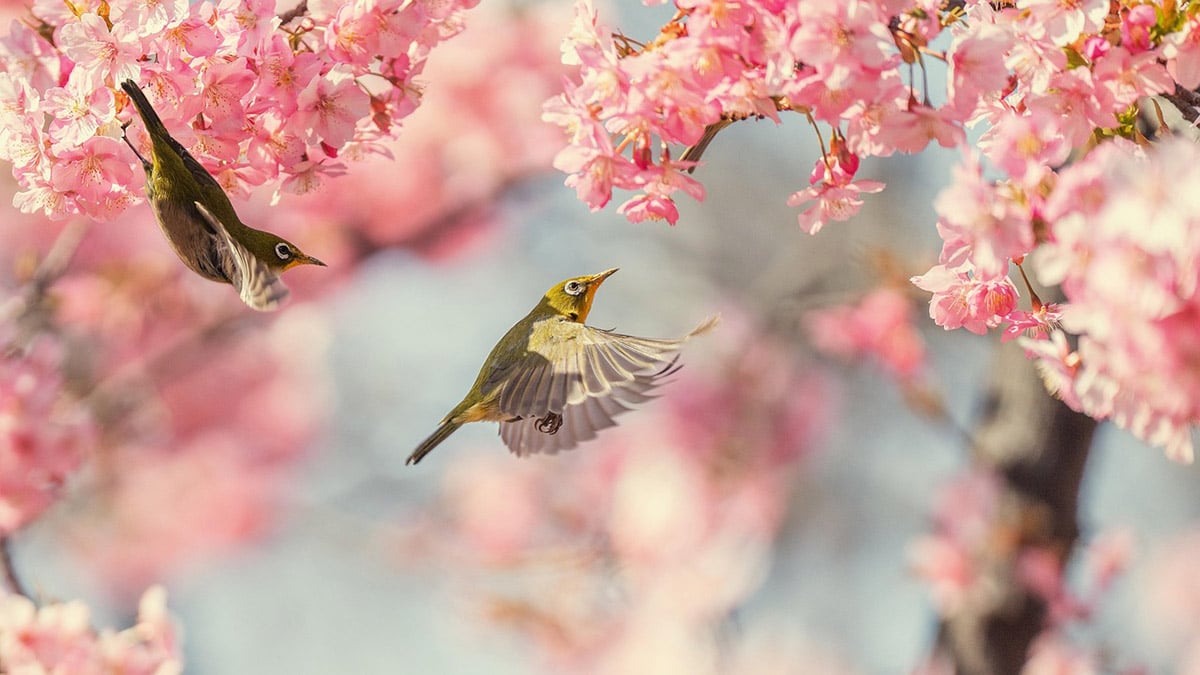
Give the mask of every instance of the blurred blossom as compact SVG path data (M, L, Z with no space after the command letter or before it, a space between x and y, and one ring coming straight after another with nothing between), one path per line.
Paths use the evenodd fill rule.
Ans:
M1041 636L1031 645L1029 659L1021 671L1021 675L1099 675L1102 671L1094 656L1072 646L1055 633L1046 633Z
M1194 528L1166 542L1147 562L1149 566L1146 577L1149 581L1144 600L1145 621L1171 645L1183 644L1196 654L1200 654L1200 578L1195 574L1196 562L1200 557L1200 532Z
M77 471L92 449L94 431L90 416L66 390L59 370L62 350L49 336L37 340L29 349L0 355L0 538L31 522L58 498L69 478Z
M1147 152L1113 144L1105 144L1065 170L1046 207L1049 213L1060 214L1053 238L1034 258L1042 284L1061 284L1068 302L1062 306L1062 327L1080 336L1072 370L1051 361L1046 367L1057 373L1056 384L1067 404L1097 419L1110 419L1148 443L1163 447L1168 457L1185 463L1193 458L1192 428L1200 421L1200 370L1192 366L1200 357L1200 274L1200 224L1195 196L1186 191L1168 190L1164 186L1188 183L1196 172L1198 150L1194 143L1169 141Z
M1130 529L1122 527L1107 530L1097 533L1088 543L1083 560L1094 593L1099 594L1106 592L1118 577L1124 574L1138 551L1138 544L1136 536Z
M532 463L521 463L515 466L509 457L470 457L454 463L446 470L444 499L459 535L464 538L464 543L489 563L502 563L516 559L531 545L541 515L537 511L544 506L539 499L544 478Z
M910 544L909 556L916 573L929 585L939 612L944 616L953 615L962 605L978 578L980 558L986 547L991 545L992 522L999 496L998 478L989 471L975 470L962 475L945 486L937 501L933 516L934 528L932 533L920 537Z
M810 312L805 316L805 323L815 347L824 353L852 362L865 357L873 357L889 374L902 380L910 379L922 375L927 367L925 344L914 323L914 307L907 295L899 289L891 287L881 287L870 292L854 305L838 306Z
M232 343L207 343L188 356L197 363L183 372L163 372L129 390L100 389L119 407L126 396L138 401L135 407L110 420L88 510L64 522L74 548L115 591L127 591L264 534L271 526L288 487L287 476L323 423L325 375L319 370L327 338L321 318L299 304L266 329Z
M431 514L430 545L419 549L443 564L450 559L477 590L480 573L502 569L503 591L483 595L490 618L527 637L553 672L723 673L719 644L713 637L730 615L762 583L786 506L791 478L811 445L823 413L821 380L801 373L789 349L758 333L748 321L727 317L722 331L714 333L721 355L717 366L695 369L710 375L695 378L685 369L657 401L576 453L518 461L505 457L458 460L447 469L441 508Z
M0 593L0 663L6 673L93 675L174 675L183 671L176 631L166 609L166 595L161 587L153 587L145 591L138 606L137 622L134 626L120 631L109 629L99 631L91 626L90 611L84 603L77 601L48 603L39 607L25 597Z

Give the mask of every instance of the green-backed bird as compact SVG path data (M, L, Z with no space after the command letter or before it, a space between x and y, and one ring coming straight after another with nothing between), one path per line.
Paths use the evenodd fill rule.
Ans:
M685 340L710 330L719 320L714 315L681 339L661 339L634 337L584 325L598 287L618 269L614 268L597 274L568 279L550 288L534 308L502 337L485 361L466 397L442 420L437 430L414 450L405 463L416 464L465 422L499 421L500 437L517 456L566 450L595 437L599 430L615 425L613 417L650 398L650 393L680 367L677 354Z
M307 264L324 266L323 262L305 254L295 245L276 235L247 226L238 217L226 193L213 176L178 142L171 136L143 93L134 82L126 80L120 85L139 113L151 141L150 160L143 157L126 137L126 141L141 161L147 177L147 195L161 229L178 256L191 270L208 279L231 284L246 304L257 310L271 310L277 308L289 292L280 279L281 272L296 266Z

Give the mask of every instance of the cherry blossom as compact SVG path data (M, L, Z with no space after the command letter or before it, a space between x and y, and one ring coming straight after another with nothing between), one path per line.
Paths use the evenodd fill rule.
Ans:
M948 330L962 327L974 333L983 334L991 328L999 326L1016 307L1017 293L1016 287L1006 277L999 280L987 280L975 275L970 265L966 264L957 268L938 265L922 276L911 279L917 287L933 293L933 299L930 304L930 317L939 325Z
M51 144L44 159L52 165L71 160L68 154L93 138L119 138L121 124L135 116L117 87L128 78L142 85L172 134L214 172L237 178L237 191L274 180L298 190L310 190L345 168L332 160L350 142L375 143L400 129L392 123L415 111L420 89L415 83L431 48L457 34L463 26L458 13L476 4L471 0L441 4L385 2L373 5L312 2L285 27L272 2L224 0L217 5L173 1L148 3L86 3L35 2L32 14L48 28L44 36L17 22L4 41L0 69L7 79L0 90L5 119L5 147L33 147L46 130ZM83 189L67 178L49 179L39 164L23 160L12 168L22 189L13 200L18 207L58 218L75 213L111 219L138 200L126 197L140 190L141 173L118 169L115 162L93 163L87 170L91 187ZM282 132L301 141L295 152L254 155L256 171L248 171L250 130L260 127L262 115L282 115ZM128 151L119 154L120 163L137 166ZM144 136L138 124L129 133L135 140Z
M70 477L84 462L92 446L94 430L88 417L71 409L58 368L59 347L47 342L31 346L26 354L13 354L0 358L0 503L0 536L7 535L30 522L55 501Z
M0 593L0 660L11 673L77 673L81 675L100 675L117 672L133 675L174 675L183 671L176 631L166 609L166 593L161 587L152 587L143 594L139 603L136 625L120 631L106 629L99 631L91 626L91 612L82 601L56 602L39 607L25 597Z
M825 352L847 360L855 360L865 356L872 356L891 374L903 380L919 376L928 364L925 344L913 322L913 305L903 292L895 288L883 287L870 292L855 305L841 306L810 312L805 318L815 346Z

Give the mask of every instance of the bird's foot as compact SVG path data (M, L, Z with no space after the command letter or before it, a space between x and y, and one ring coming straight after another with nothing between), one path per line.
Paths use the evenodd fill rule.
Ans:
M560 414L552 412L537 420L535 427L539 432L545 433L551 435L556 434L562 426L563 420Z

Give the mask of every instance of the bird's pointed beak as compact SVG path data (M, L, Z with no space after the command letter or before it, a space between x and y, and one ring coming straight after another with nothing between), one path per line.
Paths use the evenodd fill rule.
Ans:
M326 267L327 265L319 259L300 253L292 261L286 265L285 270L302 265L312 265Z
M611 268L602 272L592 276L589 280L589 286L594 288L599 286L603 281L613 274L617 272L620 268Z

